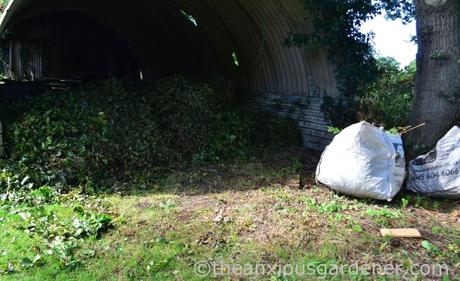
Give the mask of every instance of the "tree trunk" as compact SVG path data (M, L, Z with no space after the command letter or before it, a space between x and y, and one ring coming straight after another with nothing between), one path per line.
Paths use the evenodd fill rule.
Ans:
M460 0L416 0L417 35L419 48L417 56L417 73L415 91L415 101L411 117L411 123L415 125L426 123L425 127L414 131L407 136L408 150L409 155L413 157L414 153L433 148L437 141L453 126L459 124L460 116Z

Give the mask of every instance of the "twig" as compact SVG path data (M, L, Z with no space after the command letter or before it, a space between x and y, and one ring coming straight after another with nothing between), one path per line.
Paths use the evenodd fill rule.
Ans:
M426 126L426 123L423 123L414 127L409 127L401 132L400 134L402 135L407 134L407 133L420 128Z

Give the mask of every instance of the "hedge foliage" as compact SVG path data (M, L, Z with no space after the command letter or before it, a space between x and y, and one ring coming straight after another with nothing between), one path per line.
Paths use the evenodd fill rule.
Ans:
M191 81L181 77L174 77L151 82L142 83L111 80L101 81L63 92L52 93L21 102L1 109L0 119L5 123L7 158L2 164L15 173L32 178L37 185L50 185L62 190L77 186L83 186L90 190L127 182L144 183L157 179L172 169L183 169L188 166L230 159L244 159L256 155L258 151L273 144L280 145L298 144L299 136L291 122L264 115L243 114L236 109L237 102L231 87L221 79L212 79L206 83Z

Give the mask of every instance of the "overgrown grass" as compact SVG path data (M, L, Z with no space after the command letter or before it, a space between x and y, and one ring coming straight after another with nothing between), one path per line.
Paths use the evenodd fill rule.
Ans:
M213 165L197 168L159 183L157 187L158 192L144 192L137 195L113 195L87 199L87 204L101 206L113 216L113 229L98 240L87 239L82 242L81 249L92 249L94 256L81 259L82 263L76 267L62 267L52 261L46 266L35 265L14 274L2 276L6 280L319 280L402 280L400 275L379 276L362 273L357 275L351 271L336 275L332 271L336 265L371 264L381 265L394 264L407 271L415 264L445 264L449 266L449 273L443 276L444 280L457 280L459 259L460 228L458 224L457 203L449 201L433 201L405 195L390 204L349 198L311 184L311 178L306 190L298 190L296 155L287 153L281 169L277 163L260 162ZM260 276L228 274L224 272L222 276L207 275L201 276L195 272L195 266L198 262L249 265L265 264L282 266L289 264L319 269L307 275L284 275L277 271ZM416 227L423 233L423 240L381 238L380 227ZM408 278L421 280L442 278L408 274ZM22 240L22 244L34 245L34 241ZM280 153L273 151L272 156Z

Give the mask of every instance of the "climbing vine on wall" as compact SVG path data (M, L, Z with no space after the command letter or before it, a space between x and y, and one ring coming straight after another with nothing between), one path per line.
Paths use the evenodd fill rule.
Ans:
M327 47L329 58L335 66L339 90L342 96L337 100L326 99L323 108L326 118L336 126L342 126L353 122L356 117L357 107L356 97L362 95L372 83L379 79L379 74L373 48L371 44L372 34L366 34L361 31L361 27L364 22L386 12L387 18L402 18L405 22L410 21L415 13L415 8L412 0L305 0L301 0L308 18L313 25L313 33L290 33L284 43L285 47L306 47L312 50ZM343 112L345 107L351 112Z

